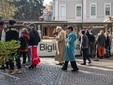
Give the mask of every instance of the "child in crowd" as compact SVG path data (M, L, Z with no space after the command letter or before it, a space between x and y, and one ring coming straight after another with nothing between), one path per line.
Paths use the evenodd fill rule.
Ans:
M20 57L23 56L23 66L27 65L26 64L26 57L28 53L28 46L29 34L27 28L23 28L21 34L20 40L20 44L19 55Z

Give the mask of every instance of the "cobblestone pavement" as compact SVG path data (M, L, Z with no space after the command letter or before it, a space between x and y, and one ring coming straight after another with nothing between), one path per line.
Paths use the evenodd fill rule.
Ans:
M38 65L36 69L32 70L30 70L26 67L23 68L23 73L21 74L10 75L2 71L0 71L0 85L113 85L113 64L112 60L106 60L104 59L97 62L93 61L91 65L81 66L80 63L82 63L82 59L77 59L77 63L80 70L77 72L71 72L72 67L71 69L70 63L67 71L62 71L61 68L63 66L58 66L54 64L58 63L54 61L54 58L41 58L41 60L42 62Z

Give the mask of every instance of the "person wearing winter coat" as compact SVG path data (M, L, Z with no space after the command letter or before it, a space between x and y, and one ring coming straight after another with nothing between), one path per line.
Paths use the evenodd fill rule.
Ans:
M19 36L20 32L19 28L16 26L16 20L12 19L10 19L9 22L9 26L6 27L8 28L3 29L2 32L1 40L5 41L5 42L13 40L19 40ZM13 74L17 73L16 72L14 64L14 58L12 53L11 56L13 58L9 59L8 60L8 61L6 65L6 68L10 70L9 71L8 73ZM16 60L16 64L18 69L18 73L22 73L21 65L19 56L17 55ZM18 50L17 53L18 54Z
M85 30L82 30L81 33L81 41L80 45L82 52L83 59L83 63L80 65L86 65L86 60L87 58L89 62L88 62L90 65L91 61L89 57L88 52L89 41L88 37L85 33Z
M58 25L56 29L58 33L58 35L56 37L57 44L56 47L57 48L56 53L55 60L59 62L57 65L62 65L64 60L64 52L65 42L66 34L64 30L59 26Z
M89 56L93 58L95 57L96 47L96 42L95 37L92 30L90 30L89 33L90 34L89 39Z
M29 41L29 45L30 53L29 54L31 58L31 66L30 64L29 69L33 69L36 68L37 64L40 62L40 58L38 57L37 48L38 44L41 40L41 39L38 32L37 32L35 24L30 24L28 29L30 38Z
M79 70L76 63L75 58L75 42L77 38L77 36L75 32L73 32L73 28L74 27L70 26L68 27L67 28L67 34L66 43L64 51L64 58L65 62L62 68L62 70L67 70L68 64L70 60L71 63L71 67L72 65L73 70L70 71L74 72Z
M105 44L105 48L106 52L105 57L108 58L110 57L110 51L109 53L110 49L110 45L111 45L109 33L106 31L105 34L106 39Z
M106 32L108 32L110 40L109 50L109 54L110 56L108 57L111 57L111 53L112 43L112 36L109 30Z
M37 32L36 28L34 24L30 24L28 29L30 38L29 41L29 46L33 46L34 45L38 46L38 44L41 40L41 39L38 32Z
M104 52L105 48L105 44L106 38L104 34L104 32L105 31L101 30L97 38L97 49L98 57L102 59L103 57L104 59L104 55L105 53Z
M19 55L19 57L23 56L23 66L27 65L26 64L26 57L28 54L28 44L29 36L27 28L23 28L22 30L20 40L19 38L20 42Z

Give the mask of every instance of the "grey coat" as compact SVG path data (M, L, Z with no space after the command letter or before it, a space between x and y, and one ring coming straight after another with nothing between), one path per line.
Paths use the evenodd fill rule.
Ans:
M88 48L89 42L88 38L86 34L85 34L81 36L81 49L83 49Z
M100 47L101 46L105 47L105 44L106 38L104 34L100 34L97 38L97 43Z

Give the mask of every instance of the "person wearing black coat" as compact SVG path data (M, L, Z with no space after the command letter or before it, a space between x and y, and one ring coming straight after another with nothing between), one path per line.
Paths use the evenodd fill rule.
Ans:
M96 44L95 43L96 41L94 36L92 30L86 30L86 34L88 38L89 42L88 45L89 43L88 52L89 57L93 57L94 59L96 50Z
M29 40L29 44L30 48L32 46L38 46L38 44L41 40L38 32L36 29L36 28L35 24L31 24L31 26L30 24L28 29L30 38ZM30 65L29 69L33 68L31 69L36 68L36 65L32 65L31 63L31 67Z
M111 45L110 41L110 37L108 32L105 32L106 41L105 42L105 46L106 52L105 57L108 58L110 57L110 45Z
M40 43L40 38L39 34L35 28L31 28L33 29L29 29L29 34L30 38L29 43L30 46L37 45L38 45L39 41Z
M19 29L16 25L16 20L11 19L10 21L9 19L9 26L6 28L2 30L2 33L1 40L5 41L5 42L13 40L19 40ZM16 73L15 69L14 62L13 63L14 59L13 54L11 54L11 56L12 58L7 60L9 61L6 63L6 69L9 69L9 73L11 74L15 74ZM22 73L21 65L19 55L18 57L18 52L17 50L16 64L18 69L18 73Z
M92 30L90 30L89 43L89 48L90 52L89 50L89 56L93 58L95 57L96 49L96 43L95 36L93 34Z

